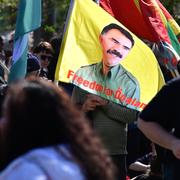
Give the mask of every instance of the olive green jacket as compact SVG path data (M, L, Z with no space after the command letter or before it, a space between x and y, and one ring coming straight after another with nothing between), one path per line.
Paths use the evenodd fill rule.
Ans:
M140 103L139 104L140 98L140 89L139 84L136 78L122 66L120 64L113 67L111 69L105 77L102 73L102 62L90 65L81 67L75 74L72 80L72 83L77 86L89 92L90 93L98 95L104 98L116 103L127 107L133 109L138 110Z

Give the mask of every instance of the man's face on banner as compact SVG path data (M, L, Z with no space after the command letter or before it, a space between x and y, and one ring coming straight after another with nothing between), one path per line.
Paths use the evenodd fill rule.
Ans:
M102 47L103 53L103 61L104 65L111 67L116 65L120 63L128 54L132 46L132 42L122 33L119 30L115 29L111 29L106 33L102 35L100 35L100 42Z

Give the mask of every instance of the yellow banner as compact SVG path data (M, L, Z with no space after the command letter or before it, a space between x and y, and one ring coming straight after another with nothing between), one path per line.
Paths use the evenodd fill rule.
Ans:
M74 2L71 13L64 36L61 47L57 66L55 75L55 79L59 81L66 82L70 82L72 78L74 73L82 66L83 66L99 62L101 61L102 52L99 40L99 36L103 27L111 23L115 23L121 26L125 29L129 30L91 0L74 0ZM158 63L151 49L147 46L138 38L134 34L129 31L133 37L135 44L127 57L126 57L121 64L126 69L138 80L140 87L140 102L147 104L154 96L160 89L164 84L164 79L159 67Z

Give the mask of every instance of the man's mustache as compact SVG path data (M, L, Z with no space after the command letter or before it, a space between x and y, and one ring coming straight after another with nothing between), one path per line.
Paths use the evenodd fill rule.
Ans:
M107 53L116 55L117 56L120 58L122 58L122 56L119 52L115 50L109 50L111 49L107 50Z

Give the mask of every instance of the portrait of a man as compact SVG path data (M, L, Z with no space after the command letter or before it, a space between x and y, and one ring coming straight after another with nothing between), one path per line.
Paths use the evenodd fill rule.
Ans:
M102 51L102 59L100 62L93 64L81 67L76 73L72 81L76 85L83 89L87 90L91 93L98 95L104 98L120 104L127 107L135 109L135 105L132 104L132 101L140 101L140 89L139 84L136 78L121 65L121 63L130 52L134 45L134 40L131 34L120 26L116 24L110 24L105 26L101 32L99 39L101 45ZM84 80L88 80L89 86L83 85L83 83L79 83L78 78L82 78Z

